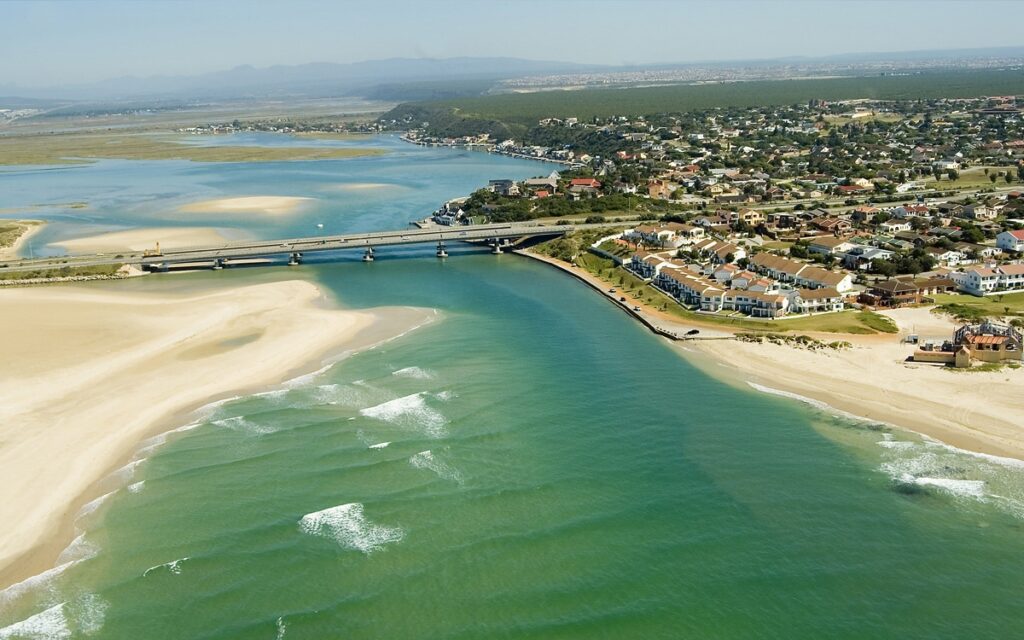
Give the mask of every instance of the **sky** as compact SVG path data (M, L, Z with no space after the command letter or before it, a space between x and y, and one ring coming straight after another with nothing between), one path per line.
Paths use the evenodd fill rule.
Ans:
M681 63L714 60L751 59L855 53L1024 45L1023 0L847 0L707 0L404 0L314 1L232 0L38 1L0 0L0 84L39 87L88 82L124 76L191 75L248 64L259 67L317 62L346 62L397 57L502 56L602 64Z

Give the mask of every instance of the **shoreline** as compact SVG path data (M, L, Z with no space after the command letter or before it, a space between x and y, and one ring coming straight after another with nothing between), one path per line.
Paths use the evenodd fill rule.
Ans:
M144 299L142 306L156 306L158 314L171 304L210 298L237 312L221 318L234 327L226 332L201 324L167 339L130 344L127 357L123 348L101 357L91 382L114 388L97 395L91 383L72 390L64 406L47 406L52 397L32 400L4 413L20 426L4 430L0 459L9 459L0 467L5 483L15 492L17 505L6 504L4 520L18 524L4 532L4 555L0 560L0 591L57 568L62 554L76 538L82 507L129 484L119 471L135 464L146 440L173 432L195 419L195 412L206 406L245 395L276 389L287 381L323 370L356 353L398 338L436 320L436 311L409 307L392 307L352 311L328 305L320 288L306 281L289 281L218 289L190 296L144 296L105 291L96 296L86 288L62 288L62 298L71 291L73 300L94 296L113 306L110 298ZM0 378L0 396L35 395L31 371L27 381ZM281 316L299 316L287 329L267 328L252 343L237 347L220 347L233 340L249 341L254 327L287 323ZM70 371L36 371L56 389ZM52 297L53 288L20 290L33 298ZM262 305L244 307L244 299L262 298ZM242 372L235 380L221 374L234 368ZM164 367L147 364L156 352ZM314 336L302 328L311 325L320 327ZM32 419L48 425L32 430ZM131 380L133 374L158 380ZM245 317L260 316L256 325ZM131 393L131 401L116 391ZM113 423L121 427L115 432L108 427Z
M667 340L668 346L701 371L726 384L745 391L765 393L767 388L801 401L819 403L822 409L870 422L882 423L972 453L1024 461L1024 427L1015 416L1024 415L1024 398L1019 390L1021 370L956 372L929 365L904 362L911 350L899 341L910 332L949 336L955 325L950 320L931 315L929 309L904 309L882 312L896 322L900 329L897 334L864 335L806 332L814 338L831 340L842 339L853 344L850 349L813 351L790 345L763 344L735 340L732 333L718 328L716 336L698 322L701 336L683 337L676 327L687 327L678 323L668 324L647 306L628 297L625 304L606 291L606 284L580 269L532 252L519 250L514 253L547 264L592 288L651 331ZM983 387L990 390L986 393L977 392Z
M38 220L11 220L12 223L20 225L24 230L20 236L8 247L0 248L0 260L17 260L20 256L21 248L46 227L47 222Z

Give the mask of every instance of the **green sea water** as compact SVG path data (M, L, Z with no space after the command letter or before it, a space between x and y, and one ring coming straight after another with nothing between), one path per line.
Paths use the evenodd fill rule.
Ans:
M0 637L167 638L1024 638L1024 522L1013 506L1024 470L818 411L799 402L726 385L707 376L598 296L556 271L515 256L458 255L445 263L426 257L303 267L303 274L330 288L348 308L403 304L439 308L440 321L271 391L206 407L181 431L145 444L136 463L118 473L123 487L79 518L84 535L67 553L68 569L19 589L3 603ZM232 275L240 280L285 277L280 268Z

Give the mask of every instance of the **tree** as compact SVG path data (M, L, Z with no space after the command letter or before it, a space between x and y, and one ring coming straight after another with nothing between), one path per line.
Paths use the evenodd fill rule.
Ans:
M958 180L959 176L959 172L954 169L948 169L946 173L950 180L954 181Z
M1011 184L1013 180L1012 176L1008 171L1004 177L1006 184Z
M988 174L988 176L990 180L990 182L994 184L996 182L997 178L998 177L994 174Z

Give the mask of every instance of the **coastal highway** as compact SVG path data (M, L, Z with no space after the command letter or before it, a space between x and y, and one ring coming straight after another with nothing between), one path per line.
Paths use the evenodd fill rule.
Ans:
M19 271L129 264L136 265L167 266L184 263L199 263L248 259L349 249L362 249L411 244L469 241L492 242L535 236L558 236L572 230L606 225L539 225L535 223L505 223L452 227L438 226L421 229L413 229L260 241L233 242L217 246L185 248L164 251L159 255L148 256L141 252L110 253L17 260L0 263L0 271Z

